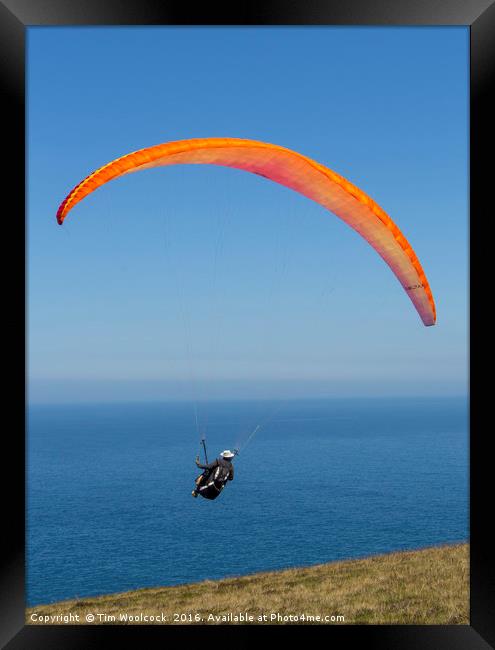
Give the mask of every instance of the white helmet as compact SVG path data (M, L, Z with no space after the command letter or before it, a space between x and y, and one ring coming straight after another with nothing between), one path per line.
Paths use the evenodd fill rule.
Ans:
M229 450L224 450L221 454L222 457L226 459L228 459L233 458L235 454L233 453Z

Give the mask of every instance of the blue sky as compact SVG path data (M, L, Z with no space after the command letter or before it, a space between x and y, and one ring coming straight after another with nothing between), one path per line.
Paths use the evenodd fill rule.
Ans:
M459 395L467 392L468 174L468 28L37 28L28 28L28 349L29 395L32 402L192 398L387 395ZM218 136L252 138L283 145L320 161L366 191L386 210L411 242L429 278L437 306L438 325L426 329L393 274L363 239L320 206L283 187L237 170L203 166L181 166L146 171L111 182L77 206L61 228L55 221L56 208L70 189L92 170L129 151L181 138Z

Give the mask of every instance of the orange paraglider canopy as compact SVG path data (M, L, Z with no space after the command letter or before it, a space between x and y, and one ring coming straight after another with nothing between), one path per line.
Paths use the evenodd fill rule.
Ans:
M152 167L179 164L211 164L236 168L258 174L298 192L322 205L345 222L367 240L393 271L417 310L425 326L435 325L436 314L434 301L427 278L417 257L406 238L385 211L366 194L343 177L321 164L292 150L276 145L247 139L227 138L200 138L166 143L142 149L125 155L99 168L74 187L61 204L57 212L58 223L62 224L69 211L86 196L108 181L129 173Z

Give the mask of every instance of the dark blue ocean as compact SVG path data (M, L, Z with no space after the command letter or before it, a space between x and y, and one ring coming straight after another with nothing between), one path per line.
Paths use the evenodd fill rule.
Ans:
M459 398L371 399L283 401L279 402L214 402L199 405L199 421L207 424L210 457L249 434L258 423L270 418L235 460L236 477L215 502L190 497L197 470L193 460L199 449L193 406L187 403L30 406L28 422L27 605L161 585L172 585L295 566L301 566L468 539L468 400Z

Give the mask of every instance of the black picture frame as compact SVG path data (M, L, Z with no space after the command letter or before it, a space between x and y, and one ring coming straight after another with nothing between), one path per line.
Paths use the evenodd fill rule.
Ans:
M470 339L470 511L471 587L470 626L309 626L252 627L222 626L222 641L242 648L268 636L275 642L278 637L311 641L314 634L323 635L323 641L343 648L350 644L383 649L484 649L495 646L495 595L494 546L489 528L494 512L490 500L490 420L483 421L484 404L477 386L482 381L474 369L484 357L485 349L481 342L485 300L477 300L485 273L482 269L483 259L489 259L489 238L480 233L492 216L489 211L491 186L487 176L493 167L493 134L490 121L495 114L493 99L495 81L495 0L347 0L253 1L230 5L205 3L196 7L169 0L0 0L0 66L4 135L3 178L5 243L10 254L4 272L4 295L5 351L9 353L3 375L8 389L4 418L2 490L4 551L1 560L0 603L0 644L10 650L21 648L107 648L111 642L148 648L174 638L187 645L211 635L210 628L159 626L25 626L24 576L25 522L25 370L25 255L24 197L25 175L25 28L36 25L284 25L464 25L470 28L471 57L470 162L470 248L477 253L470 256L471 332L476 322L476 336ZM10 197L10 209L5 209Z

